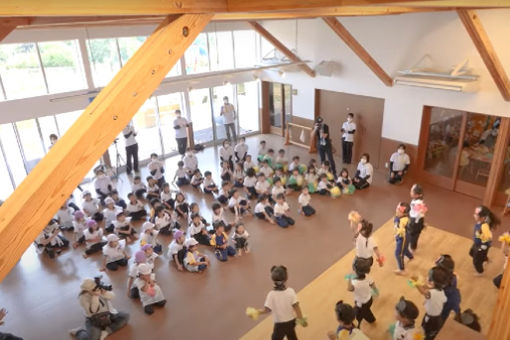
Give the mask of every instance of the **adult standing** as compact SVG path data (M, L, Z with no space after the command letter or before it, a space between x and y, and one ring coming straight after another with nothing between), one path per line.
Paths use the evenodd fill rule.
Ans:
M235 108L233 104L229 103L229 99L226 95L223 99L224 104L221 108L220 116L223 116L224 122L224 126L226 134L228 140L235 142L237 139L235 128ZM233 139L230 137L233 136Z
M127 126L123 130L123 136L125 137L126 159L126 171L129 176L132 170L139 173L138 158L138 145L136 139L136 133L132 121L130 121Z
M351 164L352 158L352 151L354 139L354 134L356 130L356 125L353 121L354 115L353 113L347 113L347 121L342 124L341 132L343 133L342 138L342 155L344 164Z
M312 131L312 136L315 136L317 143L317 148L319 152L320 158L321 163L324 163L326 156L331 166L332 173L336 176L336 167L332 151L332 146L330 137L329 132L329 126L323 122L323 118L319 116L316 120L314 127Z
M175 117L173 125L174 125L176 142L177 142L178 151L183 157L187 147L187 127L189 127L189 123L186 118L182 117L181 111L178 108L175 112Z

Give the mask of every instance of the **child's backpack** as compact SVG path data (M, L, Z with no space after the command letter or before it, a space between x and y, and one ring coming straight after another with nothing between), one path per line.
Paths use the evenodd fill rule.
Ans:
M182 249L177 252L177 257L179 264L183 265L184 264L184 260L187 254L188 250L186 247L183 247Z

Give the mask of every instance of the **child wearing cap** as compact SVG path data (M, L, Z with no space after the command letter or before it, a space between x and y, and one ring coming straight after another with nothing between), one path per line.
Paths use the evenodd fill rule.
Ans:
M153 251L157 254L161 254L162 252L162 245L158 243L157 238L159 234L159 232L155 229L155 225L153 223L146 221L142 226L142 233L140 239L140 243L142 247L146 245L150 245L153 249Z
M295 224L295 221L287 214L290 210L288 203L285 200L285 196L282 194L278 194L276 198L276 203L274 207L274 212L275 220L279 227L286 228Z
M138 289L138 290L144 311L146 314L150 315L154 313L154 307L164 307L166 301L160 287L156 282L154 274L152 273L152 269L150 265L144 263L139 265L138 270L138 276L135 281L135 285Z
M366 275L370 272L370 263L368 260L361 258L355 258L353 265L354 275L351 275L348 280L348 291L353 292L355 304L355 315L358 322L358 328L360 328L361 322L365 320L370 323L374 323L376 319L371 310L371 306L373 302L372 295L377 295L377 289L373 280Z
M74 220L73 218L74 239L73 248L77 248L77 247L85 242L85 237L84 239L83 233L84 231L87 227L83 212L79 210L78 210L73 213Z
M103 239L103 230L99 226L97 222L93 220L88 220L86 224L87 228L83 231L84 238L86 245L86 249L83 255L84 258L86 258L92 254L96 253L102 250L103 246L107 243Z
M210 241L210 245L215 249L215 255L220 262L224 262L228 260L228 256L236 256L236 250L232 246L228 245L228 236L225 232L223 223L220 222L215 225L215 233L211 235Z
M155 265L155 260L160 256L154 250L153 246L150 244L146 244L142 246L141 249L145 253L146 257L146 263L152 267L153 269Z
M399 301L395 306L396 312L396 320L395 327L393 331L393 340L406 340L423 339L423 333L421 329L416 329L415 325L415 321L419 314L419 310L413 302L402 297L401 297Z
M128 215L133 221L137 221L145 219L147 215L147 211L145 209L145 205L140 201L137 198L134 193L129 193L128 195L128 199L129 201L127 206L126 211Z
M235 227L234 233L232 235L232 239L234 242L238 257L242 255L243 250L247 253L251 252L250 251L248 243L249 234L246 229L243 223L237 223Z
M161 188L165 182L164 173L165 171L164 166L164 162L160 160L159 159L157 154L155 153L150 154L151 160L147 166L149 172L152 176L157 182L157 185Z
M124 212L121 211L117 214L116 221L114 221L114 230L117 235L122 239L126 239L128 243L134 242L138 237L136 231L131 223L131 218L126 217Z
M105 219L105 230L109 233L115 232L114 231L114 222L117 218L117 215L122 212L121 208L115 205L115 202L113 198L109 197L107 197L104 201L104 202L106 206L103 210L103 214Z
M212 178L212 174L211 171L206 171L204 172L203 189L204 193L209 194L215 193L217 194L218 193L218 189L217 186Z
M184 247L187 249L186 254L183 260L184 266L189 272L201 273L206 270L209 265L209 260L206 255L202 254L198 251L198 242L193 238L188 238L184 243Z
M99 271L104 271L107 269L112 271L116 271L119 267L123 267L127 266L128 260L130 257L126 254L125 249L125 242L120 240L118 236L114 234L107 235L107 244L103 246L102 252L104 256L103 259L103 264Z
M274 216L274 210L269 201L269 199L267 195L263 195L259 196L257 204L255 206L254 211L254 215L259 219L265 220L271 223L271 224L275 224L276 223L273 216Z
M101 202L102 205L103 203L105 198L109 196L114 187L114 185L110 178L111 177L106 176L106 175L101 167L96 170L95 175L96 173L96 178L94 181L94 185L95 191L99 198Z
M73 226L73 216L74 210L70 207L67 206L67 202L61 206L59 210L55 216L56 221L57 220L61 230L66 231L73 231L74 227Z
M82 209L85 214L87 217L91 217L93 215L97 212L99 212L99 202L97 199L93 198L89 190L84 190L82 194L83 200L82 205Z
M69 242L64 236L60 234L60 230L57 222L55 219L51 219L47 225L35 240L34 242L37 248L41 253L46 252L50 258L53 258L61 253L63 249L67 248L69 246Z
M183 250L185 238L184 239L184 234L181 230L176 230L173 235L173 239L169 245L167 254L170 259L174 264L179 271L183 271L183 261L184 255L179 259L179 253Z
M141 265L146 263L146 253L142 250L138 250L134 255L134 261L131 265L128 272L127 295L131 298L136 299L140 297L139 292L137 287L132 285L138 276L140 264Z
M441 315L443 307L447 300L446 296L443 289L447 283L448 273L444 268L435 265L429 272L427 285L418 284L414 285L417 289L425 298L424 306L425 310L425 314L422 321L422 326L425 333L425 340L433 340L437 335L443 323ZM415 277L412 280L417 281Z
M336 331L332 331L328 332L327 336L329 340L341 340L354 339L361 340L368 339L359 329L354 326L355 312L354 308L350 305L341 300L336 303L335 308L335 312L339 325Z
M311 196L309 192L308 186L304 186L298 198L299 208L299 212L305 216L311 216L315 214L316 212L314 208L310 205L311 200Z
M174 183L179 187L184 185L188 185L190 182L187 176L186 171L184 167L184 162L180 160L177 164L178 167L175 173L172 183Z
M287 336L287 339L298 339L295 330L296 322L305 327L307 326L306 318L304 318L294 289L286 287L288 276L286 267L280 265L271 267L271 278L274 284L273 290L268 293L264 304L264 308L256 310L260 314L272 313L274 323L272 339L283 339Z

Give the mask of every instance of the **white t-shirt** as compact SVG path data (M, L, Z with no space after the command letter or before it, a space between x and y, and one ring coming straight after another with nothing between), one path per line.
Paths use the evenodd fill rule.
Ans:
M265 212L265 210L266 204L262 203L263 202L259 202L255 205L254 212L257 213L261 213Z
M176 138L186 138L187 136L187 131L186 126L188 123L187 119L183 117L177 117L176 119L175 117L173 124ZM176 129L177 126L180 127Z
M151 160L147 167L149 171L155 180L158 180L163 177L163 173L161 171L162 167L164 170L164 162L158 159L154 160ZM152 172L155 171L154 175L152 175Z
M121 231L125 232L129 230L130 224L130 220L131 219L127 218L123 221L122 222L117 220L113 221L114 229L117 234Z
M230 146L226 147L226 148L222 146L219 150L219 154L221 158L222 159L226 161L233 159L234 155L234 149Z
M220 210L218 214L216 214L213 212L212 216L212 220L213 224L217 222L222 222L226 225L228 224L224 216L224 209L222 208L220 208Z
M163 217L156 216L155 221L155 228L158 230L171 224L171 219L170 215L166 212L163 212Z
M235 116L235 110L234 106L230 103L227 103L221 107L221 111L223 114L224 124L230 124L234 122Z
M264 174L266 178L269 178L274 172L272 168L268 166L264 166L262 167L261 167L259 172Z
M284 194L285 192L285 188L282 186L278 187L273 185L272 192L273 199L276 199L277 195L280 194Z
M270 187L270 183L265 180L263 181L257 181L255 186L255 190L260 193L267 193Z
M360 234L359 234L356 239L356 249L355 247L357 257L365 258L369 258L373 257L374 249L377 246L375 242L372 237L368 237L368 239L362 235Z
M89 201L85 201L85 199L82 203L82 208L86 215L91 216L98 212L99 210L98 206L99 202L97 199L93 198Z
M153 186L149 185L148 184L147 191L150 193L159 193L159 186L156 184L151 185Z
M102 177L97 177L94 181L94 188L104 194L108 194L109 192L108 186L110 186L113 190L114 186L111 180L108 176L104 175L100 176Z
M247 154L248 148L248 144L247 146L244 142L243 144L239 143L237 144L236 144L234 148L234 152L238 155L240 159L245 158L243 157Z
M393 340L414 340L418 338L416 334L422 334L423 336L423 333L416 329L414 325L409 327L404 327L402 323L398 320L395 324L395 327L393 335ZM419 337L419 339L423 338L424 337Z
M147 188L145 184L141 182L137 183L133 183L132 186L132 192L134 193L139 190L147 190Z
M189 172L194 172L198 167L198 161L197 157L193 154L190 155L192 156L185 155L185 157L183 157L184 169Z
M126 210L129 212L127 213L132 213L140 211L145 210L144 204L137 200L136 203L132 204L131 202L128 202Z
M307 194L301 193L298 198L298 203L302 206L306 206L310 204L311 198L310 194Z
M364 178L368 176L371 176L365 180L370 184L372 183L373 175L373 166L369 163L368 162L364 164L361 162L359 162L357 168L358 171L359 169L359 176L360 178Z
M430 299L425 299L424 306L426 314L430 316L438 316L441 314L443 307L447 300L446 296L443 290L434 289L430 289L429 291L430 295Z
M137 144L137 142L135 136L135 131L131 121L123 130L122 133L124 137L129 134L130 135L126 138L125 139L125 147Z
M289 210L289 206L286 201L282 204L276 203L274 207L274 214L275 216L279 216L283 215Z
M342 129L345 131L342 136L346 142L353 142L354 140L354 134L347 133L350 131L355 130L356 130L356 125L354 122L350 122L350 123L347 121L342 124Z
M108 244L104 245L102 250L103 254L106 258L106 263L110 263L115 262L124 258L125 258L124 253L124 244L123 240L121 240L116 247L112 247Z
M289 165L288 167L288 171L291 172L295 169L298 169L300 164L295 162L296 161L292 161Z
M274 322L277 323L287 322L292 320L296 318L295 312L293 306L298 302L297 297L295 292L292 288L288 288L281 291L273 290L268 293L265 301L264 306L271 309Z
M394 152L391 156L390 158L390 162L393 162L393 167L389 170L396 171L401 171L405 169L406 165L410 165L410 159L408 153L400 154L398 152Z
M207 188L211 186L215 186L215 182L214 181L212 178L213 177L204 177L203 185L206 189Z
M243 165L244 171L246 171L251 168L254 168L255 167L255 163L253 161L247 162L249 161L245 161Z
M193 223L191 223L187 230L188 237L192 237L193 235L201 233L205 226L202 222L199 222L198 226Z
M410 210L409 215L410 217L415 219L417 223L422 217L423 219L424 215L420 210L416 209L417 206L425 204L423 203L425 202L421 199L412 199L410 203Z
M257 182L257 178L254 176L251 177L247 176L244 178L243 185L246 187L255 187Z
M320 191L324 189L328 189L328 183L321 180L321 182L320 180L317 186L317 190Z
M102 241L103 234L103 230L99 228L99 229L91 233L90 233L88 228L84 230L83 234L86 241L89 246ZM101 239L97 242L92 243L90 241L97 238Z
M186 171L183 166L183 168L178 168L175 173L175 176L178 178L186 178Z
M183 250L183 245L176 242L178 241L174 240L170 243L167 254L170 258L170 260L173 260L173 255L176 255L182 248Z
M354 288L354 296L355 304L359 307L368 302L372 297L370 285L374 283L370 277L366 276L364 280L356 279L352 279L351 281Z
M68 207L64 209L59 209L56 215L57 219L58 219L61 226L66 227L72 227L73 225L73 211L74 210L69 207Z
M154 289L154 293L152 296L147 293L142 291L142 288L145 287L146 283L145 281L138 278L138 279L135 280L135 286L138 288L141 302L143 307L165 300L165 299L161 290L158 284L154 284L153 289Z
M118 213L119 213L123 210L119 207L115 206L114 207L113 209L106 208L103 210L103 214L105 219L105 223L106 227L110 226L116 219Z
M233 195L229 200L228 205L228 206L232 208L240 204L243 199L241 196L238 196L237 200Z
M167 193L163 191L161 191L160 197L163 202L166 202L170 200L171 198L172 200L172 193L170 192Z

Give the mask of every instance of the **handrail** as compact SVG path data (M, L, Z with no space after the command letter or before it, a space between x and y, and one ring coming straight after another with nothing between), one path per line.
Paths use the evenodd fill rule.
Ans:
M290 144L302 147L308 149L309 153L312 153L316 152L315 142L315 138L311 136L310 140L309 145L291 140L290 135L290 128L293 127L299 128L303 130L307 130L311 133L313 131L313 127L306 126L294 123L288 122L287 123L285 134L285 145L290 145Z

